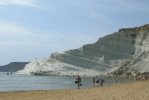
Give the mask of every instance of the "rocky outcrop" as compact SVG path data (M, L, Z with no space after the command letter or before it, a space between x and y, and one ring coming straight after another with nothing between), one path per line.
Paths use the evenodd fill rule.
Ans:
M43 61L34 61L34 63L31 62L30 64L26 66L24 70L21 70L28 73L35 72L44 72L46 67L46 71L51 71L61 73L63 68L66 69L63 67L67 67L67 70L64 70L68 72L72 71L72 75L77 73L78 72L87 75L89 74L88 71L85 73L85 70L96 71L98 73L106 73L119 74L123 74L128 72L132 72L134 73L139 72L143 72L147 71L149 72L148 62L149 54L149 25L144 25L144 26L132 28L124 28L119 30L119 31L101 38L96 42L93 44L89 44L85 45L79 49L69 50L61 54L57 53L53 53L49 58ZM74 69L79 69L81 67L82 71L74 71ZM56 66L57 70L54 70L55 66ZM60 70L58 66L62 66L60 68ZM32 70L28 70L31 69L32 67ZM56 64L59 63L59 65ZM74 68L73 70L71 69ZM37 69L39 70L34 70Z
M0 66L0 72L14 72L24 69L25 65L29 63L30 62L14 62L10 63L8 65Z

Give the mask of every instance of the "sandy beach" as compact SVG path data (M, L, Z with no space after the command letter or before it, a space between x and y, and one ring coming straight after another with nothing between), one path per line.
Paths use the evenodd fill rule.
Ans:
M63 90L59 90L41 91L36 91L18 92L0 92L0 100L149 100L149 81L142 81L138 82L122 84L116 84L112 86L103 87L99 87L84 89L77 89Z

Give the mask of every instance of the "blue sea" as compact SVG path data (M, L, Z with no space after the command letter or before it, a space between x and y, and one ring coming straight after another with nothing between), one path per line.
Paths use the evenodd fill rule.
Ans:
M39 76L23 75L19 75L14 73L7 75L7 73L5 72L0 72L0 92L18 91L22 91L37 90L48 90L65 89L70 89L77 88L77 85L75 83L75 77L69 76ZM134 80L121 78L113 78L103 77L99 77L97 78L101 78L105 80L104 85L104 86L108 86L113 84L123 83L134 82ZM81 88L87 88L94 87L92 80L93 80L93 77L81 77L82 81L82 85ZM117 83L116 82L117 79Z

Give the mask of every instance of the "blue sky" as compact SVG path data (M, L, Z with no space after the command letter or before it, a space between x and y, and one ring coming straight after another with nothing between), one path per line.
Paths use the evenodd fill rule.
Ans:
M119 28L128 27L140 26L149 23L149 0L0 0L0 60L0 66L14 61L30 61L36 58L42 58L49 57L50 53L55 52L62 52L69 49L80 48L83 44L94 43L99 38L112 33L119 30Z

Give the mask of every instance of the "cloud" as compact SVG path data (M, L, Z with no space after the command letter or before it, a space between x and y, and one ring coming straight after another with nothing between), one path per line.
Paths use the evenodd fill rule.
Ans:
M3 6L8 6L12 5L17 6L25 6L37 8L37 0L0 0L0 5Z
M0 32L3 33L1 32L12 33L16 33L25 32L26 30L22 27L16 24L16 23L2 22L0 24Z
M60 51L64 50L68 50L68 49L81 47L83 44L95 42L98 38L99 37L98 34L92 34L84 35L80 33L75 33L64 35L67 33L55 32L50 31L44 32L42 30L39 32L32 31L31 29L30 29L20 25L20 24L12 22L0 22L0 35L1 35L0 39L1 41L0 46L10 46L15 45L19 46L23 45L28 47L37 48L51 48L57 50L59 49Z
M2 46L2 43L8 43L12 44L13 43L17 44L18 41L18 45L19 44L23 42L28 42L27 39L30 39L30 43L31 41L30 37L31 38L33 37L37 37L39 36L35 33L31 31L23 26L20 25L20 24L13 22L0 22L0 32L1 38L0 36L1 44Z

